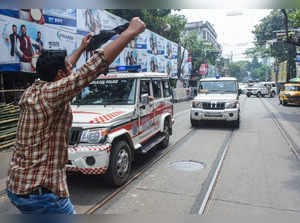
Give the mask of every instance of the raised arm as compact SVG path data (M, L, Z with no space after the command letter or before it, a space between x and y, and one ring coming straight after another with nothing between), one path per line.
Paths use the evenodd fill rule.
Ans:
M119 35L115 42L113 41L104 47L104 55L109 66L116 58L126 46L133 38L145 30L145 25L138 17L134 17L131 21L128 28L123 32Z
M97 49L92 57L77 71L72 73L66 77L54 82L50 82L44 87L46 88L47 100L53 107L59 106L63 103L65 103L69 101L91 82L97 78L99 74L106 74L108 70L108 66L110 65L126 46L134 37L145 30L145 24L138 18L136 17L131 20L129 27L114 40L108 44L102 49ZM91 37L86 37L86 45L82 43L80 47L70 56L66 59L66 63L71 67L75 65L78 59L88 43Z

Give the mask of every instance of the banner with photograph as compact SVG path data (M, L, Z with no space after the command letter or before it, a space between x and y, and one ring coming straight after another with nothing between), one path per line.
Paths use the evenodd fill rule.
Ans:
M162 73L166 73L166 60L163 55L159 55L161 56L158 56L158 72Z
M157 56L149 55L148 53L148 72L158 72L158 58Z
M172 46L172 42L168 40L166 42L166 48L165 46L166 51L165 54L165 58L172 59L172 50L173 50Z
M77 33L80 34L85 35L89 33L99 33L99 32L102 28L102 23L103 11L105 10L93 9L77 9L76 13L77 21Z
M69 54L79 47L84 36L88 33L98 33L102 30L109 30L128 22L128 21L101 9L9 9L0 9L0 21L1 43L0 48L1 52L0 57L0 64L13 64L15 70L21 69L24 71L34 71L34 65L41 49L65 49ZM142 72L159 72L168 73L169 77L177 78L177 59L178 45L149 30L144 32L131 41L111 65L113 67L123 65L141 65ZM93 54L93 52L84 52L80 58L75 69L77 69L85 63ZM184 63L188 62L188 54L185 50ZM23 45L29 40L30 42L27 48ZM101 47L103 47L111 41L110 40ZM21 41L18 40L21 35L22 37Z
M147 49L147 47L148 35L146 31L138 35L135 39L135 43L136 49Z
M34 23L41 25L54 26L54 27L64 29L68 31L75 32L76 32L76 9L1 9L0 14L19 19Z
M166 63L165 61L166 67L166 72L171 79L172 75L172 61L167 59L166 58Z
M123 51L124 59L125 63L124 65L128 66L137 65L137 51L134 49L129 48L125 48Z
M66 49L68 54L72 53L75 49L76 45L76 39L73 33L64 31L59 29L55 29L34 23L28 22L22 20L0 15L0 31L2 35L0 50L1 48L0 61L1 64L16 63L20 63L21 71L30 72L35 72L35 67L37 59L39 54L42 49Z
M177 59L178 57L178 44L172 42L172 59Z
M148 43L149 48L148 49L148 53L154 55L158 55L157 34L150 31L149 33L148 31L148 39L149 45Z
M45 46L45 33L46 31L44 26L41 26L34 23L26 22L21 20L6 16L0 15L0 23L1 41L0 48L1 52L0 57L0 64L15 64L15 70L18 71L21 69L21 71L32 72L35 70L36 59L40 53L40 52Z
M137 64L140 65L141 65L141 71L143 72L147 72L148 70L147 71L148 58L147 56L148 54L146 50L137 50Z
M73 32L75 33L77 29L76 10L77 9L43 9L43 12L42 10L45 20L45 24L49 25L50 27L52 26L58 28L58 27L66 30L67 31Z
M171 70L172 74L172 78L177 79L178 78L177 69L177 60L171 60L172 62L172 72Z
M165 40L166 42L165 38L164 38L160 36L158 36L157 39L157 45L158 51L158 55L164 55L165 53Z

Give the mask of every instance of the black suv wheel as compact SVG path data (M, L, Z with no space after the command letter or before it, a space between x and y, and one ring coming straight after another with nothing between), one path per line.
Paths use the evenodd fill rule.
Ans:
M124 184L128 181L131 170L131 166L132 160L130 148L127 142L122 140L117 142L116 142L112 147L110 156L109 167L105 175L104 175L106 183L112 186L117 187L118 187Z

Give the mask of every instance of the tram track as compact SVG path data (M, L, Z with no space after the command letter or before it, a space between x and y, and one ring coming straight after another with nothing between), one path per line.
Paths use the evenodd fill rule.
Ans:
M210 200L211 202L217 183L217 179L218 181L222 168L223 164L227 154L234 135L234 132L238 130L234 129L231 129L229 133L228 133L219 150L219 152L216 159L215 164L210 173L207 181L208 185L206 191L204 195L200 200L201 200L200 208L198 210L197 214L203 216L208 212L209 208ZM245 96L241 102L241 107L246 107L245 106L245 104L247 99ZM240 113L243 113L243 108L242 108Z
M225 159L227 153L231 142L233 137L234 129L230 129L220 147L219 152L216 159L215 164L210 173L207 180L207 185L204 190L201 194L205 196L200 196L200 207L197 211L197 214L202 215L206 213L208 206L210 200L213 193ZM84 214L93 214L99 209L105 206L108 202L114 198L132 184L133 181L135 180L157 163L160 160L172 151L174 151L173 147L174 148L184 140L190 135L192 134L193 130L192 127L186 134L179 139L165 151L156 158L150 163L145 166L139 171L124 185L113 192L109 194L103 199L98 202L91 208L84 212ZM187 110L181 112L177 115L185 114ZM245 98L243 104L246 100Z
M288 145L288 146L291 151L295 156L298 161L300 161L300 155L298 151L299 151L299 149L297 145L290 135L279 121L275 115L266 104L267 102L263 101L265 100L260 99L261 102L266 110L271 114L271 118L275 125L279 130L281 134L285 140Z
M186 134L181 137L173 144L166 149L157 157L154 160L143 167L129 179L127 183L122 186L111 193L110 193L103 199L102 199L82 214L92 214L96 212L97 210L106 205L109 201L115 197L129 186L138 178L153 166L159 161L172 151L173 151L175 147L189 136L194 131L191 127Z

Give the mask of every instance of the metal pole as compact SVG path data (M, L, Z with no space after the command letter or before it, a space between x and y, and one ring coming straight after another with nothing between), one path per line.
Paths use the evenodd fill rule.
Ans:
M0 81L1 89L4 90L4 83L3 72L1 72ZM4 104L6 104L5 94L3 90L2 92L2 96Z

